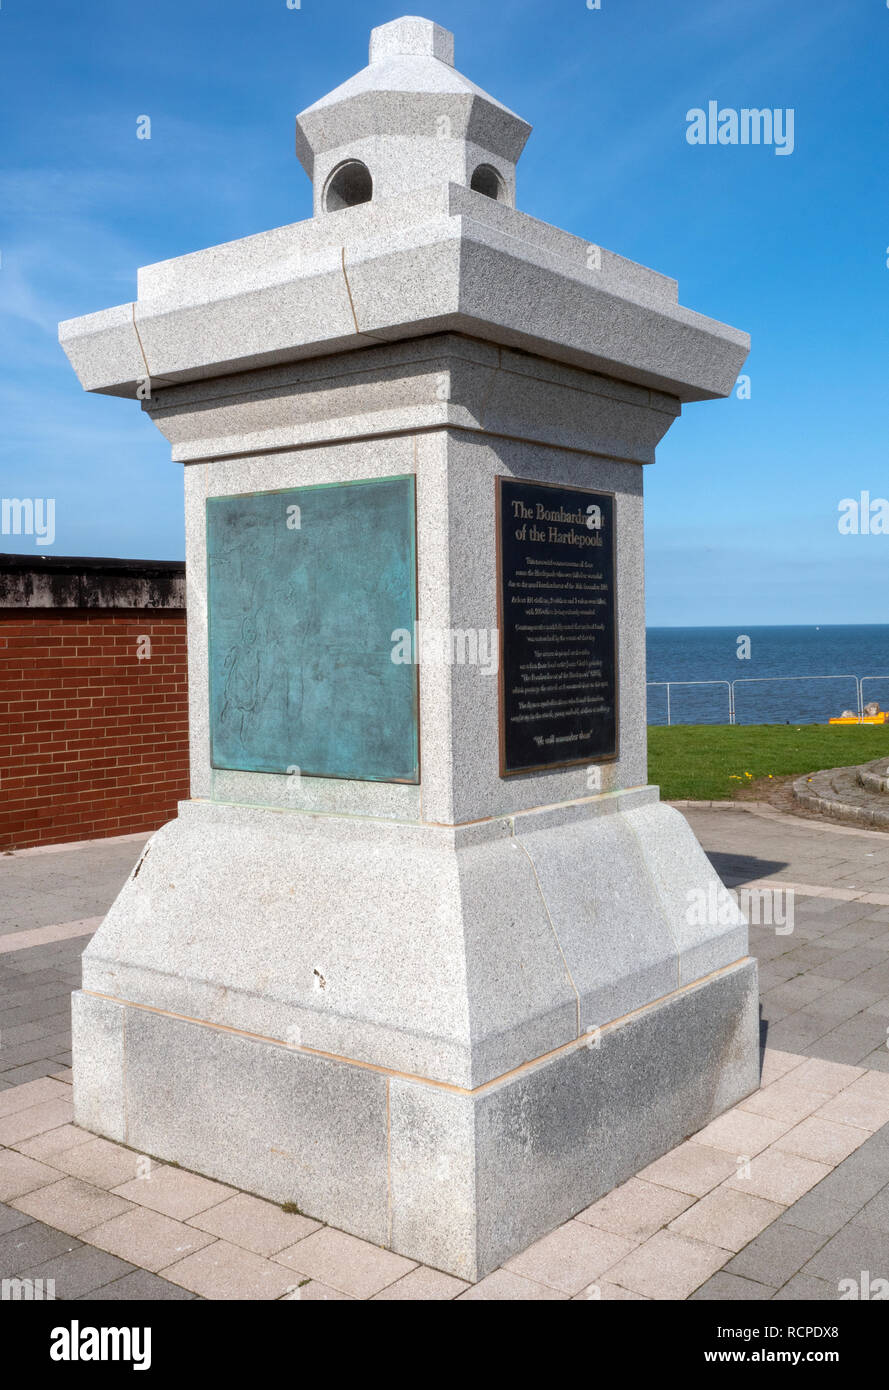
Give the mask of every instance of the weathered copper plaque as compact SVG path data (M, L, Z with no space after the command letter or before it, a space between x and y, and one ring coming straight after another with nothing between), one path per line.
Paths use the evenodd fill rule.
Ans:
M615 503L613 494L503 477L497 479L498 596L500 643L500 776L614 759L617 754L617 673L615 599Z
M414 478L402 476L254 494L210 498L207 502L208 603L211 763L218 768L361 780L417 782L419 778L417 666L392 660L394 634L413 630L416 617L416 545Z

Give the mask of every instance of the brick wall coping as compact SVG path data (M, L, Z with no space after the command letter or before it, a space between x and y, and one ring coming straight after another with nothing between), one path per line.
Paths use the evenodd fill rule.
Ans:
M0 554L0 609L185 609L185 564L180 561L154 561L88 557L67 557Z

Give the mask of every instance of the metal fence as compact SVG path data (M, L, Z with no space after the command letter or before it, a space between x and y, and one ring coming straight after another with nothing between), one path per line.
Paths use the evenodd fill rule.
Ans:
M726 693L728 720L730 724L736 724L736 687L806 681L841 681L854 684L854 704L856 717L863 720L865 701L864 686L871 682L889 682L889 676L867 676L862 678L852 675L833 676L795 676L748 678L737 678L733 680L663 681L647 682L647 689L664 688L666 692L666 704L667 724L672 725L672 711L671 692L673 688L695 686L724 687Z

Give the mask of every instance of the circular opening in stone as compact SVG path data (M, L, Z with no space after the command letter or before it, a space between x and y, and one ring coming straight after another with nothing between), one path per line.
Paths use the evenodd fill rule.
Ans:
M371 201L373 193L373 181L368 167L359 160L349 160L337 167L329 177L324 194L324 207L326 211L336 211Z
M497 201L503 201L505 197L505 188L504 183L496 169L488 164L480 164L474 172L470 184L471 189Z

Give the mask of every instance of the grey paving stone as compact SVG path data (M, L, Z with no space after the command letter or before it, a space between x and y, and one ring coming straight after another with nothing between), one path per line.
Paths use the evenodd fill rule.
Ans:
M31 1224L33 1218L5 1204L0 1204L0 1236L26 1225Z
M60 1034L56 1033L47 1038L9 1048L4 1047L0 1053L0 1074L6 1075L15 1068L51 1057L70 1046L70 1030Z
M820 900L831 905L818 914L824 930L828 930L832 927L838 929L858 922L865 919L872 911L872 904L867 904L856 901L848 903L827 899ZM833 882L827 886L846 887L850 885ZM814 912L814 908L810 906L809 911Z
M690 1296L692 1301L772 1300L775 1292L775 1288L721 1270Z
M877 1070L889 1072L889 1050L881 1048L862 1059L860 1064L872 1070Z
M869 1044L869 1051L886 1043L886 1029L883 1021L873 1015L863 1011L858 1013L839 1025L827 1036L839 1039L851 1039Z
M790 964L795 964L800 972L812 970L816 973L819 962L831 960L835 953L830 947L808 944L796 947L780 959Z
M789 1224L785 1218L776 1222L765 1230L729 1261L726 1267L727 1272L779 1288L801 1269L829 1237Z
M845 1162L857 1157L859 1166L868 1166L886 1161L885 1151L889 1148L889 1123L874 1132ZM889 1180L889 1167L886 1171L887 1180Z
M108 908L129 875L138 857L144 840L134 840L112 845L100 840L78 849L42 854L4 856L2 861L4 881L4 920L26 929L99 914ZM4 925L3 931L13 930L12 925Z
M813 1041L807 1048L809 1055L822 1059L852 1065L860 1065L863 1059L867 1055L869 1044L846 1037L838 1036L833 1032Z
M63 999L66 1008L70 999L70 990L66 987L61 995L49 1000L30 1001L26 1000L18 1003L13 1007L7 1007L0 1003L0 1024L7 1027L12 1027L25 1022L38 1020L58 1013L60 1005L58 1000Z
M39 1222L33 1221L26 1225L0 1236L0 1276L19 1275L27 1268L80 1247L81 1242Z
M764 992L798 975L799 971L793 966L785 963L786 957L778 957L773 960L760 963L759 969L760 989Z
M826 1200L859 1210L882 1190L886 1184L887 1166L885 1152L878 1154L864 1146L854 1153L811 1191L820 1193Z
M49 1037L70 1025L70 1010L35 1021L2 1028L2 1048L11 1047Z
M876 966L884 965L885 958L882 953L868 946L855 946L849 950L824 961L818 968L818 973L825 977L831 977L848 981Z
M43 967L42 962L28 960L30 953L30 948L15 955L16 964L0 969L0 980L5 991L9 986L7 982L11 980L20 981L23 976L27 977L28 982L35 987L46 984L55 984L59 982L57 974L53 969Z
M135 1271L80 1297L87 1300L122 1301L170 1301L174 1300L195 1301L195 1295L173 1284L159 1276L144 1270Z
M853 1219L854 1223L885 1233L887 1237L887 1245L889 1245L889 1185L888 1185L856 1213Z
M822 1236L826 1238L833 1235L858 1215L862 1207L853 1203L845 1203L822 1191L823 1182L807 1193L789 1208L780 1220L789 1222L796 1227Z
M886 993L885 988L867 983L866 978L863 974L851 982L838 983L836 988L823 996L812 1007L813 1012L820 1010L824 1012L842 1013L847 1017L853 1017L867 1008Z
M776 992L780 987L775 989L763 991L761 997L762 1017L773 1027L786 1018L800 1007L798 1000L792 1003L782 1002L781 996Z
M822 936L823 948L834 952L860 945L872 945L875 950L881 950L879 943L885 931L883 924L871 922L866 918Z
M53 1058L42 1061L35 1061L0 1074L0 1078L4 1079L8 1085L18 1085L50 1075L61 1069L60 1062Z
M804 1011L799 1011L769 1027L769 1045L784 1051L807 1053L809 1044L815 1041L831 1029L831 1021Z
M136 1267L104 1251L88 1245L83 1245L77 1249L22 1271L23 1275L33 1278L53 1279L55 1283L55 1299L60 1300L76 1299L135 1271Z
M846 1226L834 1236L806 1263L801 1272L837 1285L840 1280L847 1278L859 1279L863 1271L869 1271L873 1277L889 1278L889 1243L884 1232L853 1223Z
M823 1019L826 1031L832 1031L863 1013L864 1000L860 998L853 1001L839 998L838 991L820 996L804 1007L810 1017Z
M774 1301L839 1301L839 1292L837 1286L821 1279L804 1274L798 1274L774 1295Z
M35 1011L35 1020L42 1020L53 1015L68 1014L69 1000L72 987L66 981L60 981L54 986L43 985L31 991L19 984L15 990L7 991L10 997L0 1003L0 1010L9 1028L21 1023L22 1019L13 1019L13 1013L24 1008ZM53 989L52 993L45 992Z

